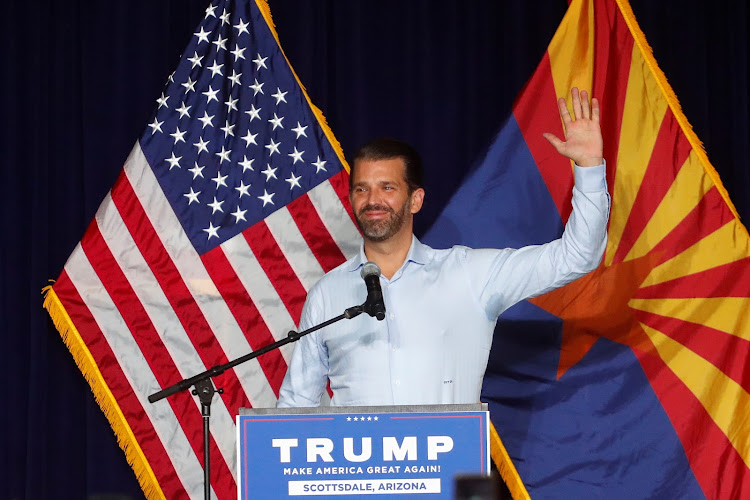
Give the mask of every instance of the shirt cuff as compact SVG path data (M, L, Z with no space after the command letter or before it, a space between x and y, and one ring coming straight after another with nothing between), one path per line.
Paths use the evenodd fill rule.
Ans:
M605 190L607 189L606 180L606 160L601 165L590 167L581 167L574 164L574 171L575 187L582 192L593 192Z

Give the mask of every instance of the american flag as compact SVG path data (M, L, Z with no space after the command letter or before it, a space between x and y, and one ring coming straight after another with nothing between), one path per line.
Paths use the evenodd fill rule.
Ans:
M308 289L325 273L356 252L361 240L348 207L348 176L340 149L317 109L312 106L280 48L264 1L216 1L211 4L157 102L155 113L126 162L122 172L55 284L47 292L45 304L113 426L148 498L203 498L203 471L202 421L198 399L185 391L151 405L146 397L166 387L276 341L295 328ZM213 397L210 444L212 493L219 499L236 498L234 418L240 407L273 407L291 352L291 345L238 366L213 380L225 393Z

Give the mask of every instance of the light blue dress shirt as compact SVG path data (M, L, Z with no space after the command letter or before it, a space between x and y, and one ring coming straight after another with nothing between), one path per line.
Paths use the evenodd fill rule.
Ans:
M329 379L333 394L330 404L344 406L475 403L479 401L482 380L486 367L497 317L506 309L518 302L567 284L597 267L606 247L609 204L604 166L586 168L575 167L575 185L572 198L573 210L562 237L549 243L516 249L473 249L463 246L442 250L432 249L414 237L405 262L390 280L380 276L386 308L386 316L383 322L364 314L349 320L345 319L305 336L296 343L291 362L281 388L278 407L319 405ZM341 314L347 308L365 302L367 291L359 272L366 260L363 248L358 255L328 273L309 291L299 326L302 331Z

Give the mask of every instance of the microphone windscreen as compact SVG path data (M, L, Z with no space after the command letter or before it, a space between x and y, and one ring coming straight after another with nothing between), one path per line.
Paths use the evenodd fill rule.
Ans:
M361 276L363 279L371 275L380 276L381 271L378 265L373 262L368 262L363 265L361 272Z

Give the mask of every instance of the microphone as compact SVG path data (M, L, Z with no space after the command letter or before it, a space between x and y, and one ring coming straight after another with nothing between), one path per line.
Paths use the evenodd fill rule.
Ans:
M363 306L365 311L371 316L377 318L377 320L383 320L385 316L385 306L382 291L380 284L379 277L381 272L379 267L374 262L368 262L363 265L360 276L364 279L368 292L366 301Z

